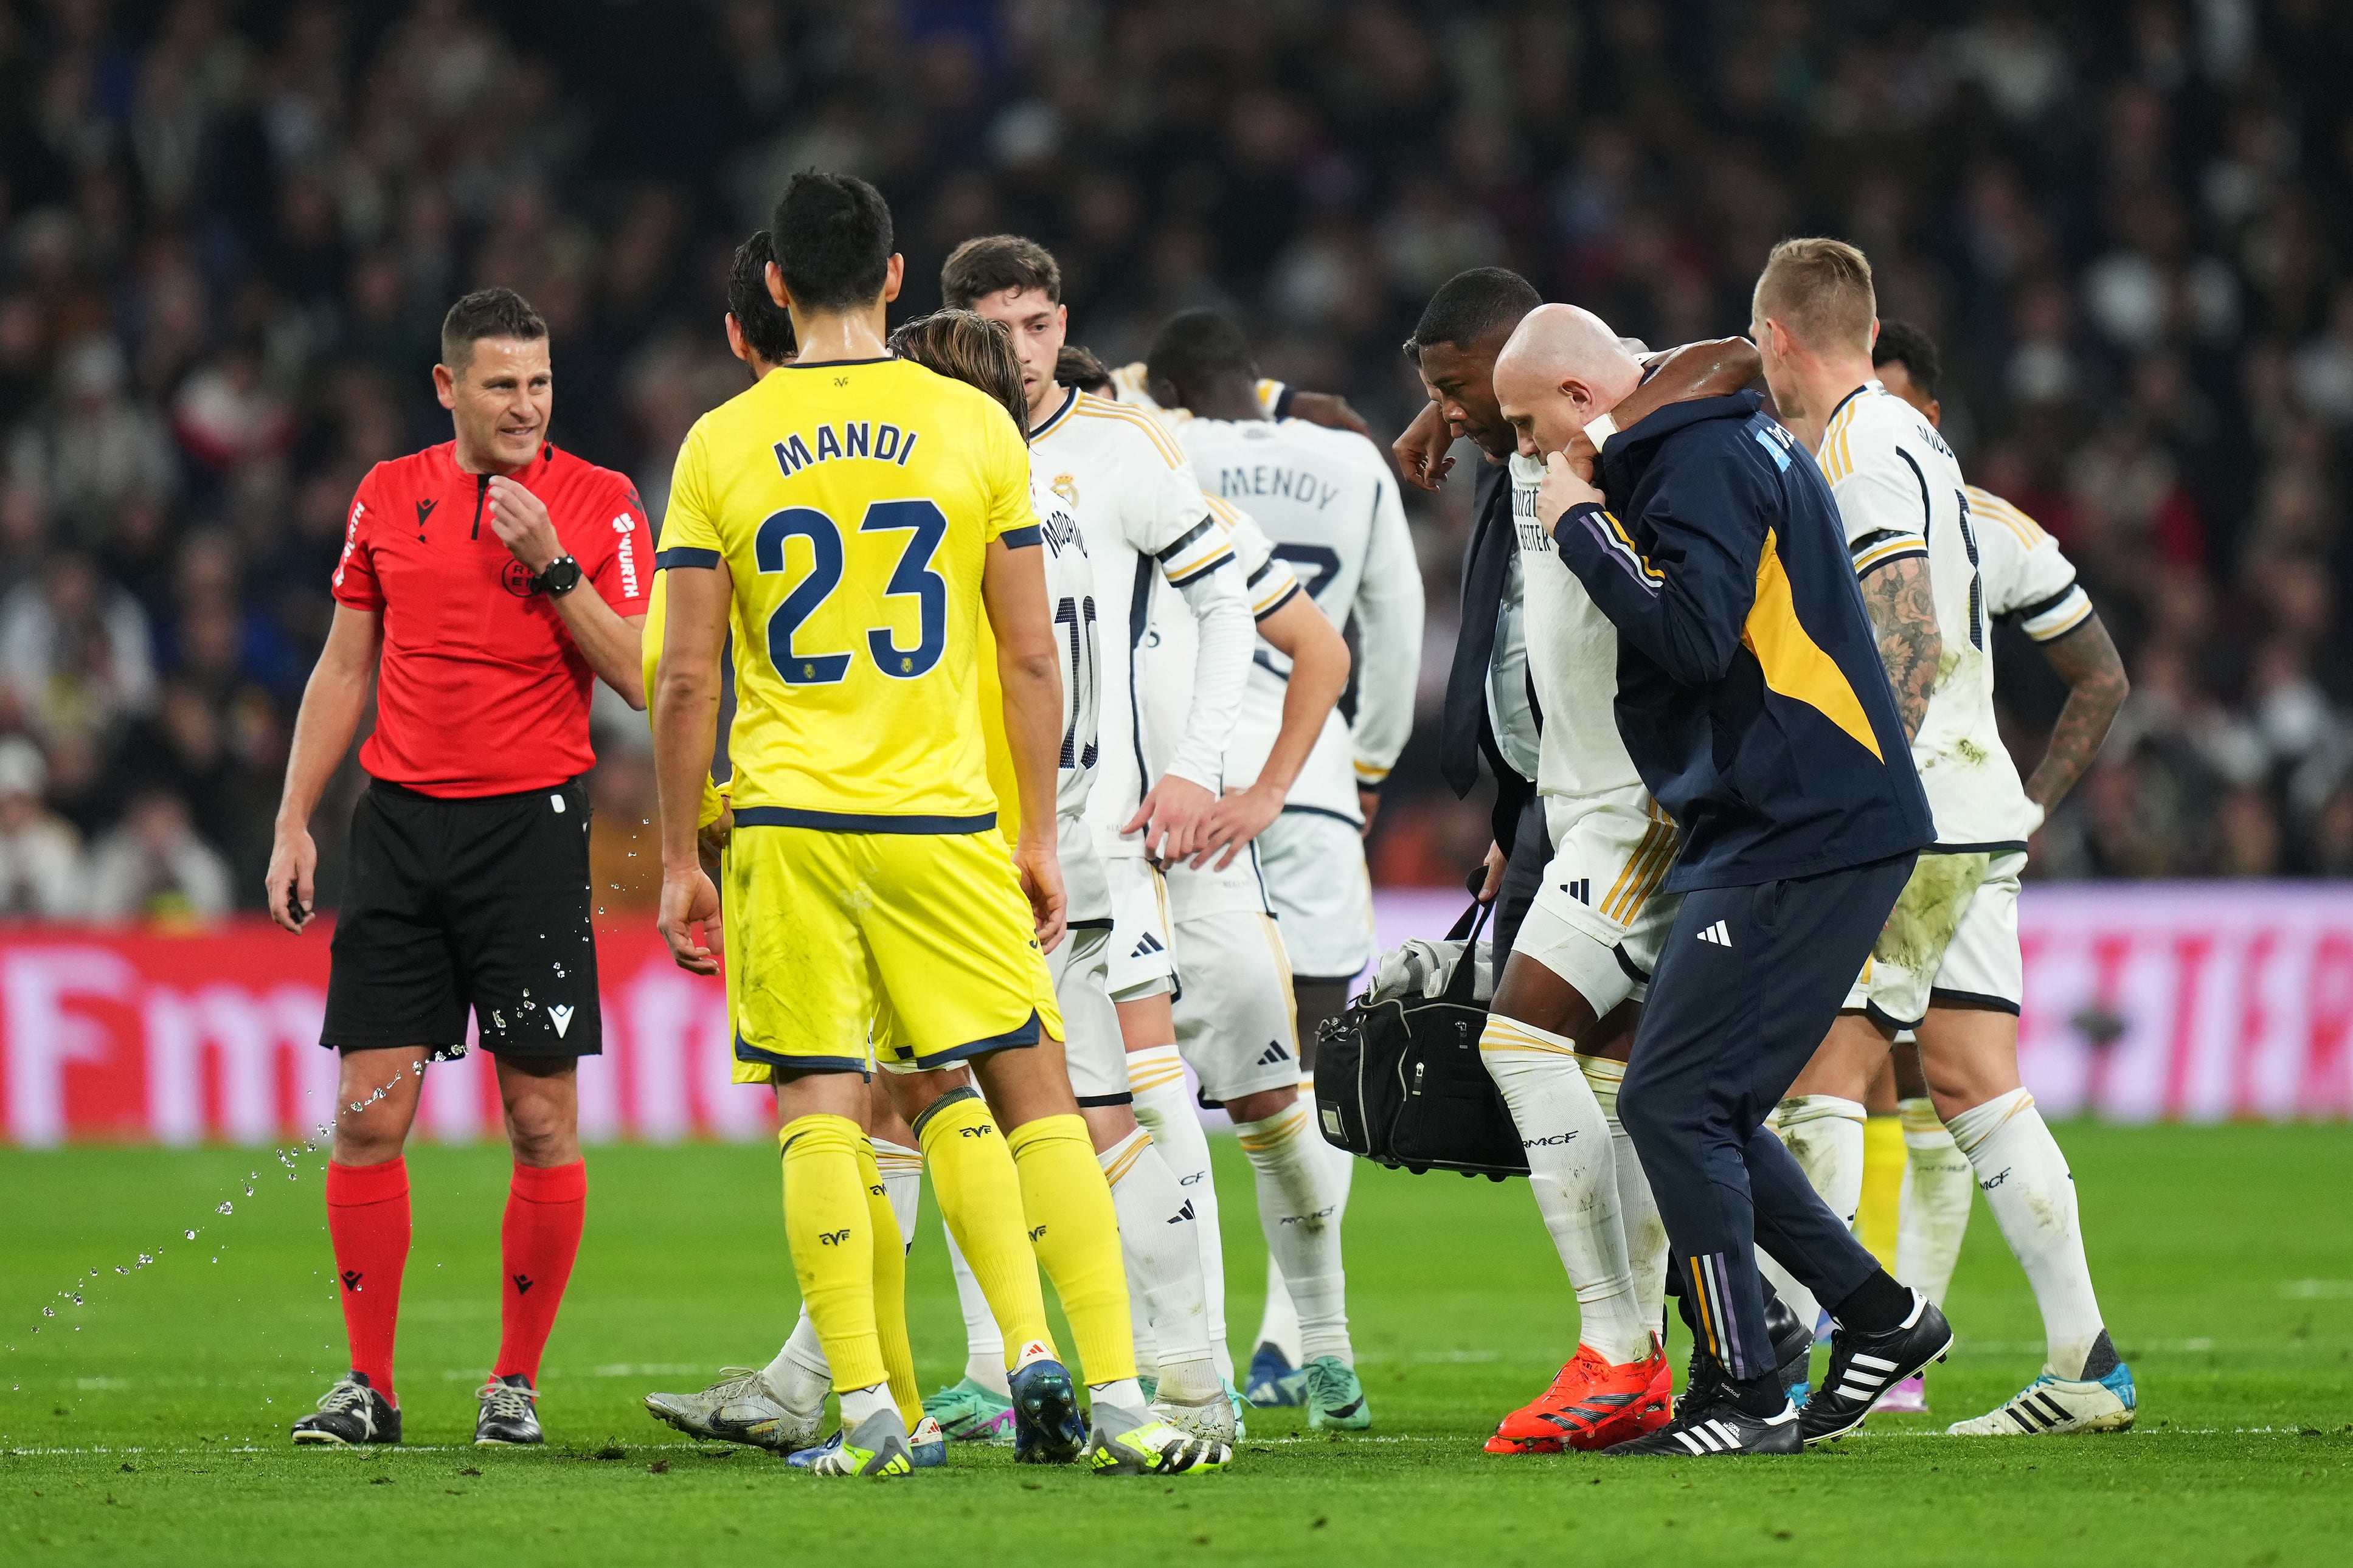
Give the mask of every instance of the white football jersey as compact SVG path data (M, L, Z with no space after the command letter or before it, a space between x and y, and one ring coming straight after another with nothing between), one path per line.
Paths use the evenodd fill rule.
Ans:
M1843 400L1826 426L1817 459L1839 505L1850 551L1859 577L1906 557L1926 559L1943 653L1912 753L1933 813L1939 848L2021 847L2026 804L2019 774L2000 737L1995 716L1989 607L1979 569L1980 552L1965 480L1949 447L1924 416L1873 379Z
M1574 799L1614 795L1644 786L1616 725L1620 633L1562 560L1537 510L1537 491L1546 470L1542 463L1514 452L1509 460L1514 519L1524 593L1523 623L1528 672L1541 716L1535 780L1540 794Z
M1144 412L1071 389L1058 409L1031 431L1032 467L1044 491L1057 498L1076 520L1092 571L1098 663L1097 761L1085 810L1103 854L1141 855L1141 836L1120 833L1164 768L1146 771L1137 716L1134 656L1156 585L1189 583L1215 572L1233 558L1226 532L1209 518L1194 471L1176 438ZM1231 733L1233 712L1207 712L1195 704L1187 710L1183 737L1220 754ZM1194 781L1216 790L1214 769L1211 777Z
M1042 472L1039 454L1032 450L1032 502L1039 521L1049 603L1051 606L1062 673L1062 730L1056 792L1057 816L1062 818L1083 813L1098 763L1101 711L1101 659L1095 574L1080 526L1068 503L1049 488L1052 476Z
M2078 583L2075 571L2051 534L2009 502L1974 485L1968 488L1974 534L1978 543L1987 613L1993 619L2013 620L2033 641L2049 642L2074 629L2092 616L2093 605Z
M1423 589L1404 510L1386 459L1366 437L1293 419L1230 421L1195 417L1176 426L1205 490L1242 510L1335 626L1357 626L1356 700L1352 732L1354 778L1343 799L1293 797L1293 803L1338 812L1361 825L1354 786L1376 787L1388 774L1411 731L1423 631ZM1261 644L1253 675L1280 680L1287 675L1288 659ZM1229 750L1229 780L1238 779Z
M1164 585L1155 591L1138 657L1138 705L1147 765L1157 763L1173 751L1183 725L1185 703L1193 686L1198 638L1193 621L1174 592ZM1279 733L1287 678L1274 670L1275 649L1259 641L1233 732L1225 755L1225 786L1240 787L1254 782ZM1208 497L1206 502L1232 545L1254 619L1262 620L1290 602L1303 586L1252 519L1220 498ZM1345 796L1345 814L1356 821L1347 725L1335 710L1327 715L1314 749L1288 796L1286 803L1337 811Z

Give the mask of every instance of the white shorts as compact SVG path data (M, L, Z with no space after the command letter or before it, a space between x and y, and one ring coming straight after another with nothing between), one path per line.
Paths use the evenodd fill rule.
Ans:
M1256 1092L1297 1084L1300 1078L1299 1050L1290 965L1275 921L1266 914L1243 912L1181 921L1176 927L1177 963L1186 982L1174 1005L1176 1041L1182 1056L1199 1079L1204 1099L1225 1102Z
M1073 1091L1082 1107L1130 1103L1124 1047L1117 1013L1108 990L1108 957L1114 933L1106 926L1072 928L1046 961L1067 1031L1065 1045L1066 1065Z
M1966 1003L2018 1014L2022 1001L2022 963L2017 926L2017 903L2025 852L1923 853L1844 1006L1867 1012L1881 1024L1901 1030L1915 1028L1935 1002Z
M1376 956L1370 882L1360 832L1353 824L1319 811L1286 810L1257 839L1261 874L1294 974L1316 979L1347 981L1358 974Z
M1108 882L1113 924L1109 951L1108 990L1114 1002L1133 1001L1175 990L1176 973L1168 900L1161 871L1143 858L1105 856L1102 860Z
M1512 949L1514 956L1525 954L1574 987L1600 1017L1626 1000L1641 1000L1683 898L1660 889L1676 858L1680 839L1672 821L1640 787L1609 798L1546 796L1546 821L1555 851Z
M1058 851L1066 891L1068 921L1073 925L1110 921L1113 910L1104 867L1105 859L1096 847L1093 833L1082 814L1061 816L1058 822Z

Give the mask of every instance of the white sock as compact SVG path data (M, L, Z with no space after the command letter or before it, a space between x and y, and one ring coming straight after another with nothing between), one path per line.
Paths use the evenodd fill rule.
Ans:
M889 1394L887 1381L862 1388L845 1392L839 1400L843 1431L852 1431L862 1422L877 1413L895 1408Z
M1194 1205L1194 1239L1198 1248L1211 1352L1222 1379L1232 1378L1232 1363L1227 1342L1224 1268L1219 1205L1207 1136L1187 1090L1184 1064L1174 1042L1130 1052L1126 1058L1134 1112L1184 1195Z
M1010 1399L1009 1386L1003 1359L1004 1347L1001 1332L980 1285L944 1223L942 1226L966 1331L968 1354L965 1376L1002 1398Z
M1261 1226L1270 1248L1277 1258L1300 1321L1303 1363L1330 1354L1353 1366L1353 1350L1346 1331L1345 1269L1342 1256L1338 1192L1311 1123L1311 1107L1296 1101L1275 1115L1255 1121L1235 1123L1239 1141L1253 1169Z
M804 1303L790 1336L761 1375L772 1396L795 1415L807 1419L821 1411L831 1384L830 1364L823 1351L812 1321Z
M1114 1408L1139 1420L1148 1419L1140 1386L1136 1379L1132 1377L1088 1385L1092 1403Z
M2028 1277L2044 1320L2050 1368L2060 1378L2079 1378L2103 1325L2084 1251L2074 1185L2063 1154L2022 1087L1960 1113L1947 1123L1956 1145L1968 1156L2000 1227Z
M1128 1271L1136 1287L1130 1294L1145 1301L1154 1354L1148 1362L1138 1346L1139 1367L1194 1363L1211 1366L1206 1298L1198 1244L1193 1234L1195 1210L1160 1155L1148 1132L1140 1126L1098 1158L1110 1184Z
M1531 1168L1530 1188L1579 1302L1579 1340L1614 1364L1640 1361L1649 1354L1651 1326L1639 1317L1628 1258L1609 1125L1567 1038L1498 1015L1491 1015L1480 1040L1481 1058L1512 1114Z
M1627 1064L1581 1054L1577 1059L1609 1127L1636 1314L1646 1326L1656 1331L1662 1324L1669 1242L1653 1194L1631 1140L1618 1117L1618 1099Z
M1275 1344L1288 1363L1295 1367L1303 1362L1298 1314L1282 1274L1280 1263L1270 1249L1267 1258L1266 1300L1253 1350L1257 1344Z
M1955 1269L1969 1219L1976 1182L1974 1172L1936 1115L1931 1100L1921 1098L1898 1101L1908 1160L1899 1199L1899 1226L1894 1276L1941 1306Z
M919 1215L923 1158L919 1151L880 1139L873 1139L871 1145L888 1200L892 1204L898 1225L903 1247L912 1249Z

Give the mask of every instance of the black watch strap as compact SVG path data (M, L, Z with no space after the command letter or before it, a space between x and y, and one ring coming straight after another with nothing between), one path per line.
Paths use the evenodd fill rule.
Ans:
M560 597L576 588L583 580L584 573L576 560L568 553L556 557L540 575L537 580L542 588L552 597Z

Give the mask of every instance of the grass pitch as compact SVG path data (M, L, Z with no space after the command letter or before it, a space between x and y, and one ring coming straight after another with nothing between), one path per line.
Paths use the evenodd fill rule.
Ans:
M1517 1563L1544 1557L1724 1562L2289 1563L2353 1561L2353 1131L2339 1127L2062 1128L2078 1177L2094 1272L2116 1341L2141 1379L2142 1425L2121 1437L1962 1441L1931 1435L2003 1399L2038 1370L2041 1324L2021 1278L1980 1208L1948 1305L1962 1339L1929 1383L1934 1418L1875 1417L1868 1433L1798 1458L1719 1463L1487 1458L1478 1447L1499 1415L1541 1389L1574 1344L1574 1306L1522 1186L1360 1169L1347 1222L1353 1326L1377 1425L1372 1435L1326 1440L1291 1411L1259 1412L1232 1472L1160 1484L1012 1468L1008 1451L956 1446L948 1468L888 1486L813 1480L757 1452L688 1445L642 1413L644 1391L699 1386L720 1364L764 1361L796 1310L771 1152L760 1146L595 1151L589 1232L543 1373L544 1451L472 1449L472 1394L497 1344L497 1234L508 1165L501 1148L418 1151L399 1368L408 1446L396 1451L293 1451L284 1431L343 1365L314 1156L292 1181L265 1153L88 1149L0 1157L0 1562L555 1563L877 1557L895 1562ZM962 1332L929 1210L911 1266L910 1311L926 1385L956 1375ZM1262 1268L1246 1167L1219 1141L1237 1348L1255 1324Z

